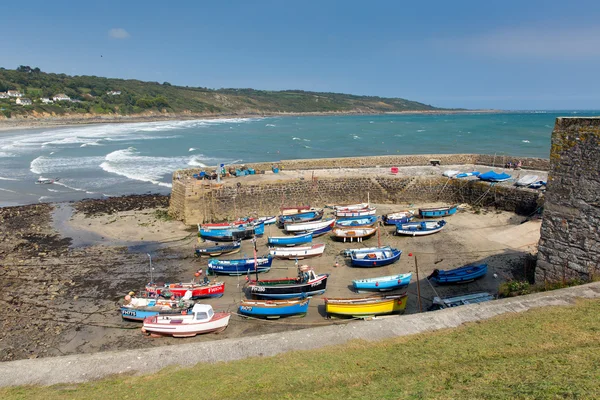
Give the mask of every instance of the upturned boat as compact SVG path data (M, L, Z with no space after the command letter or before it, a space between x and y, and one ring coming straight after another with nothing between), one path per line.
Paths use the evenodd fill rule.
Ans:
M240 259L227 260L209 259L207 268L211 273L226 275L237 276L253 272L267 272L270 270L272 263L272 256L263 256L263 257Z
M377 216L371 215L372 216L356 217L351 217L336 219L335 222L335 227L345 228L358 227L365 227L372 226L377 223Z
M164 336L181 337L192 337L202 333L219 332L225 330L228 325L230 317L230 313L215 313L210 305L204 304L195 304L192 309L190 314L180 315L176 316L162 315L147 317L143 322L142 333L156 337Z
M201 248L195 248L195 255L198 257L209 256L213 257L226 254L232 254L240 251L241 245L241 241L238 240L231 243L220 245L217 243L213 246Z
M418 211L420 218L431 218L445 216L449 216L454 215L457 211L459 205L452 205L448 206L429 208L420 208Z
M301 259L319 256L323 254L325 248L325 244L315 244L315 245L304 247L282 248L272 248L270 251L270 255L276 258L285 259Z
M479 293L475 293L458 296L450 297L446 298L434 297L432 305L428 309L428 311L432 311L464 305L473 304L490 301L495 299L495 296L489 293L485 292L481 292Z
M204 239L218 242L223 241L234 241L254 238L256 236L260 236L264 234L264 223L252 223L242 224L238 226L223 228L222 229L218 228L205 229L200 227L199 232L200 237Z
M379 267L391 264L399 260L399 259L403 251L393 248L388 249L380 249L369 252L355 252L351 254L351 265L355 267L364 267L368 268L375 267Z
M412 236L423 236L433 234L438 232L442 230L447 223L443 220L437 221L429 221L413 222L402 224L398 224L396 227L395 234L399 235Z
M372 236L377 233L379 227L358 227L356 228L334 228L332 231L332 237L344 241L342 242L351 241L349 242L355 241L360 242Z
M143 321L144 318L156 315L179 315L184 311L189 311L193 305L193 303L182 298L178 300L174 300L161 298L133 297L127 294L120 308L121 315L124 320L139 321Z
M312 233L306 233L293 236L271 237L268 237L268 245L281 246L294 246L302 244L311 243L313 237Z
M355 280L352 281L354 289L359 293L374 291L388 291L399 290L407 287L411 281L412 273L408 273L404 274L401 274Z
M382 216L382 220L385 225L395 225L401 223L406 223L411 221L414 216L414 211L410 210L403 210L405 211L394 212L396 213L387 214Z
M303 265L298 268L298 276L291 278L284 278L268 280L248 280L248 287L249 294L262 298L272 298L279 299L294 298L317 295L325 292L329 274L323 274L317 275L312 268L307 265Z
M368 253L373 251L384 250L391 250L391 246L381 246L377 247L359 248L350 249L346 249L342 250L342 254L347 257L351 257L352 253Z
M526 187L538 181L539 181L539 177L536 175L530 174L522 177L516 181L514 185L517 186Z
M324 228L328 226L333 226L335 222L335 218L329 218L329 219L313 221L303 222L286 222L284 225L284 229L288 232L294 233L295 232L307 232Z
M438 284L453 284L470 282L483 277L487 274L488 266L487 264L481 264L477 265L469 265L449 270L442 270L436 269L426 278Z
M221 297L224 293L224 282L215 281L199 282L195 282L191 282L164 284L148 283L145 288L146 292L151 296L160 296L168 298L175 297L184 297L192 299L208 298L213 297ZM192 293L186 294L189 290Z
M401 295L374 296L358 298L324 298L325 309L328 316L335 315L339 315L356 317L360 317L382 315L400 313L405 310L407 302L407 294Z
M374 215L376 214L376 208L372 207L368 207L368 208L359 209L345 210L336 210L335 213L336 217L361 217L365 216Z
M503 172L504 173L497 173L491 170L487 172L479 175L479 179L484 181L493 182L502 182L507 180L511 178L511 175L508 174Z
M456 175L460 173L460 171L458 170L447 170L442 173L443 176L451 178L451 177L455 177Z
M240 314L259 318L276 319L281 317L296 316L304 316L308 311L310 298L302 298L298 299L268 300L242 300L238 310Z

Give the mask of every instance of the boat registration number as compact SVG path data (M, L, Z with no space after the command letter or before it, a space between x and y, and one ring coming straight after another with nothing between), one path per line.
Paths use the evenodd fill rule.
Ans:
M240 306L240 310L243 311L249 312L252 311L253 307L249 306Z
M136 311L130 310L123 310L122 313L122 315L129 316L133 316L134 318L137 314L136 313Z
M264 292L266 290L265 287L259 286L253 286L251 289L251 291L256 292Z

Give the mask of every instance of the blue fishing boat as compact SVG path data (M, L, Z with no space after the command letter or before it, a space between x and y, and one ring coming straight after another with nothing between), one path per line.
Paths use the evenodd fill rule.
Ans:
M220 245L217 243L213 246L201 248L196 248L195 253L196 257L209 256L213 257L225 254L231 254L239 251L241 247L241 241L238 240L231 243Z
M333 224L330 224L326 226L318 229L307 231L307 233L311 233L313 238L323 235L329 232L333 229ZM302 232L292 232L297 235L301 235L306 234Z
M433 221L412 222L401 224L396 225L395 234L399 235L412 236L421 236L433 234L438 232L442 230L447 223L443 220Z
M286 223L296 223L313 221L320 220L323 216L323 209L313 209L303 210L299 212L287 214L285 213L281 215L277 218L277 223L280 228L284 227Z
M233 227L214 229L209 229L201 227L199 229L199 236L206 240L217 241L234 241L248 239L252 238L256 236L260 236L264 234L264 223L260 222L261 223L253 223L243 224Z
M296 316L304 316L308 311L310 299L303 295L302 298L296 299L272 300L242 300L239 307L239 313L245 315L259 318L276 319L281 317Z
M369 252L354 252L350 254L352 267L378 267L395 263L400 257L403 251L393 248L388 249L380 249Z
M273 258L270 256L257 257L256 261L254 258L225 260L213 259L209 259L208 264L208 270L213 273L228 275L240 275L257 272L267 272L270 270Z
M350 257L353 253L367 253L380 250L391 250L391 246L382 246L378 247L362 248L346 249L342 250L342 254L346 257Z
M511 175L510 175L506 173L497 173L493 171L490 170L490 171L479 175L479 179L484 181L493 182L502 182L507 180L511 178Z
M183 313L187 313L193 307L193 303L188 300L181 299L175 300L159 298L133 297L128 294L120 308L121 315L124 320L137 321L142 321L147 317L158 315L180 315Z
M354 289L359 293L367 291L386 291L399 290L407 287L411 281L412 273L405 273L407 274L402 274L356 280L352 281Z
M428 307L428 311L432 311L464 305L473 304L490 301L495 299L495 296L489 293L485 292L481 292L479 293L475 293L452 297L446 298L434 297L432 306Z
M430 218L454 215L457 211L459 205L452 205L450 206L439 207L429 208L420 208L418 211L420 218Z
M367 216L355 217L350 217L340 218L336 219L335 224L336 227L355 227L370 226L374 225L377 221L377 216L371 215Z
M258 218L257 222L262 222L266 225L271 225L276 223L277 221L277 216L265 216L267 217L262 217Z
M426 278L438 284L454 284L471 282L486 275L488 268L488 264L480 264L478 265L469 265L450 270L442 270L436 269Z
M387 214L382 216L382 220L385 226L386 225L394 225L411 222L410 221L414 218L414 213L410 212L411 213L405 212L401 212L399 213Z
M454 176L454 178L464 178L472 176L478 177L481 173L478 171L472 171L474 172L470 172L460 173Z
M272 237L268 237L268 245L285 246L293 246L302 244L311 243L313 238L312 233L307 233L294 236Z

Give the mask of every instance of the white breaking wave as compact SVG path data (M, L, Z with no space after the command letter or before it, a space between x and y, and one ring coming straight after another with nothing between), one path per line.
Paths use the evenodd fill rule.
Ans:
M0 188L0 191L10 192L13 193L17 193L16 191L8 189L2 188Z
M528 140L522 140L523 143L530 143L530 141Z
M356 135L352 135L353 139L356 139L354 140L359 139L360 139L360 136Z
M276 125L274 124L267 124L264 126L269 127L276 127Z
M98 166L104 159L103 157L83 157L57 158L44 156L40 156L31 161L30 166L30 171L35 174L59 174L71 170L96 169Z
M96 192L86 190L86 189L74 187L66 184L63 182L59 181L56 181L52 184L61 186L75 191L85 192L87 194L93 194Z
M13 181L18 181L18 179L4 177L0 177L0 180Z
M417 130L417 132L423 132L427 130L424 129L421 129Z
M191 152L196 150L198 149L191 147L193 148L189 148L188 152Z
M302 140L302 139L297 137L293 137L292 140Z

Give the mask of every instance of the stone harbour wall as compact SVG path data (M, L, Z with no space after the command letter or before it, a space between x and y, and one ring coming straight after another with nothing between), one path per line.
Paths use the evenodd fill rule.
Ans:
M550 168L539 248L536 272L536 281L552 281L573 278L591 279L600 275L600 118L557 118L551 141Z

